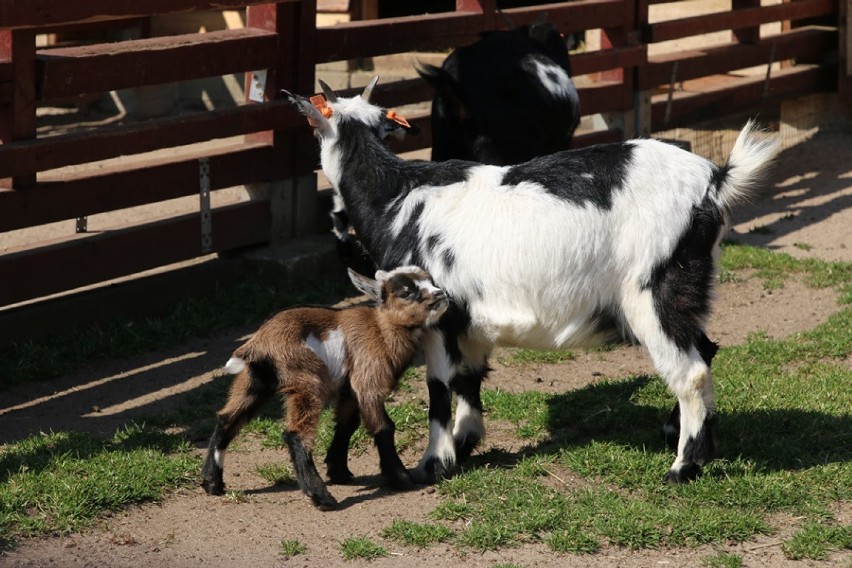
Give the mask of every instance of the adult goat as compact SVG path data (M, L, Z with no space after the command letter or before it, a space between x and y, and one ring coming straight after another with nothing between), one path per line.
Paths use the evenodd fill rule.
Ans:
M516 166L493 166L461 161L434 162L400 159L380 141L384 133L404 127L394 115L368 102L376 77L359 97L341 98L323 84L329 110L324 115L305 98L284 93L314 128L320 144L322 169L345 204L360 240L380 268L414 263L425 268L452 301L438 327L423 338L429 395L430 436L427 450L413 474L415 481L428 482L452 473L484 437L480 387L488 372L488 358L495 345L512 345L540 349L556 349L594 345L618 337L645 345L658 371L678 401L667 426L678 455L664 479L674 483L694 479L714 453L714 394L710 364L717 347L705 334L721 241L729 222L729 206L748 196L778 151L778 140L760 135L750 121L740 133L726 165L720 166L670 144L645 138L547 155ZM452 391L457 395L456 422L450 430Z

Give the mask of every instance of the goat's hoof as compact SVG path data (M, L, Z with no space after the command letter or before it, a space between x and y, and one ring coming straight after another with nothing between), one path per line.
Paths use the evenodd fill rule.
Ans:
M353 479L353 474L347 467L339 468L329 466L327 473L329 480L332 484L343 485L350 484Z
M206 480L206 479L202 481L202 486L208 495L213 495L220 496L224 494L224 483L213 480Z
M480 437L472 435L468 435L461 438L454 439L454 443L457 463L462 463L468 459L480 442Z
M338 508L338 501L333 497L329 495L325 496L311 496L311 500L316 508L321 511L329 511L334 510Z
M387 476L387 483L390 488L397 491L409 491L415 489L416 485L408 471L404 470L391 476Z
M424 485L431 485L448 478L452 476L454 468L447 465L438 458L431 458L424 463L422 463L410 472L412 480L416 483Z
M701 468L698 464L692 463L688 463L679 470L669 470L664 477L663 481L668 484L680 484L690 482L701 476Z

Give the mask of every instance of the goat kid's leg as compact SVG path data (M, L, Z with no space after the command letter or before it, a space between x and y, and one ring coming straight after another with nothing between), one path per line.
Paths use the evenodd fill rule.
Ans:
M322 400L318 397L298 392L291 392L287 395L287 429L282 436L288 448L292 464L300 487L318 509L325 511L335 509L338 503L328 490L325 483L319 474L314 463L311 447L321 411L323 407Z
M402 463L396 450L394 438L395 426L388 414L384 405L384 401L388 393L376 392L369 394L355 392L367 432L373 436L379 455L381 473L389 487L398 490L409 490L414 488L414 484L408 471Z
M209 443L206 459L202 469L202 486L209 495L222 495L224 491L223 473L225 454L228 446L241 429L257 412L260 408L274 393L273 386L274 376L265 377L264 373L250 367L238 375L232 384L228 401L224 407L217 413L217 423Z
M677 454L680 431L680 423L681 419L679 403L675 403L674 407L667 421L663 426L663 436L669 448ZM718 345L713 342L702 332L696 346L703 360L709 367L714 357L718 350ZM706 398L712 399L712 391ZM709 386L712 388L712 381Z
M336 417L334 435L326 456L327 473L331 482L337 484L346 484L351 482L353 476L347 465L350 440L360 423L360 415L357 403L351 391L347 389L346 393L341 393L335 412Z
M429 439L428 446L418 465L412 472L412 477L417 483L432 484L439 480L451 476L456 470L456 452L453 434L450 429L451 411L451 398L450 383L456 369L444 346L444 335L436 330L431 330L424 335L423 346L427 367L427 385L429 393Z

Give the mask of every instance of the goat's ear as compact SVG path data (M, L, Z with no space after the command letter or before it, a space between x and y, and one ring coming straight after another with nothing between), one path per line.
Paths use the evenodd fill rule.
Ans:
M286 90L282 90L282 93L295 108L299 112L306 117L310 125L322 134L329 132L331 128L329 121L322 113L319 109L314 106L311 101L301 96L292 94Z
M356 272L350 268L347 268L349 277L353 284L358 290L367 295L375 302L381 302L381 289L382 285L379 281L371 279Z

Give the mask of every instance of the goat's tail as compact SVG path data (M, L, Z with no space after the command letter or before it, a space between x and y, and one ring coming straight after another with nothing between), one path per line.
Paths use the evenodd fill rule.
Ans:
M757 185L763 181L772 163L780 149L780 138L758 130L758 126L753 120L749 120L739 134L731 152L726 165L722 168L720 180L717 189L717 197L721 205L726 208L738 202L745 201L751 197Z
M228 373L234 375L238 374L243 371L246 367L246 361L242 358L237 356L233 356L228 360L224 366L224 370Z

